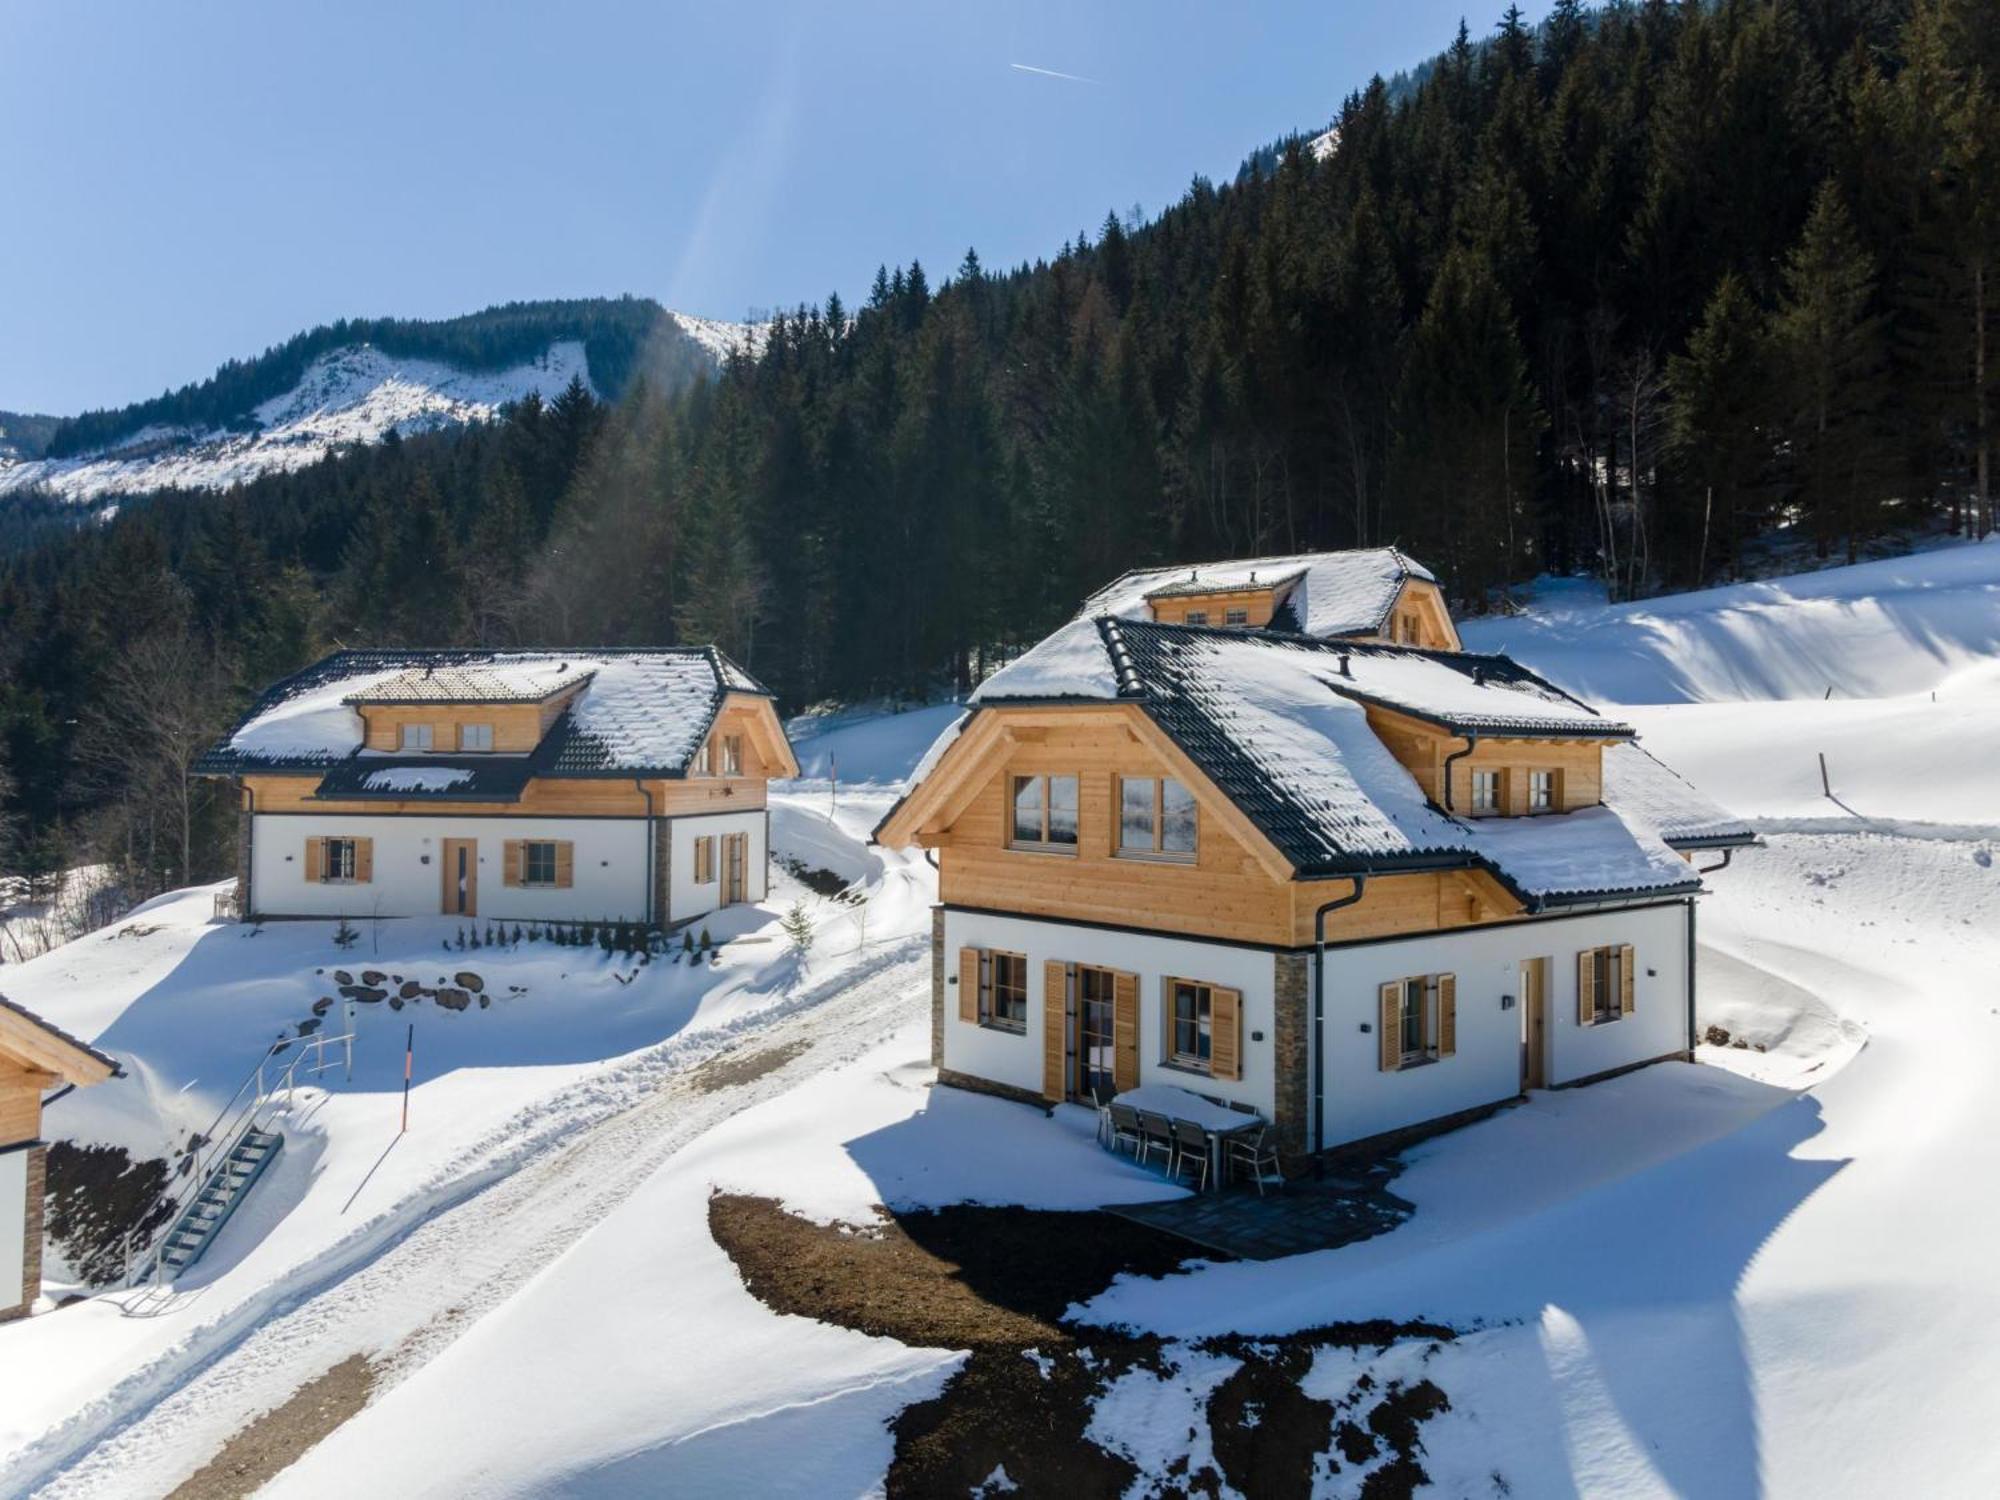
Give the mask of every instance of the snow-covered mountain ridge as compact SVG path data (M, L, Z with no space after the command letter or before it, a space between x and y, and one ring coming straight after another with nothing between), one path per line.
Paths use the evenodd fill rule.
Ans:
M533 395L550 401L576 378L602 400L618 395L592 373L583 340L557 338L534 357L499 369L468 369L437 359L391 355L369 342L344 345L317 356L292 388L259 404L239 422L199 427L151 423L107 445L67 457L25 458L12 446L0 444L0 497L37 488L69 502L91 504L119 495L168 488L220 490L272 473L300 470L354 446L493 419L507 405ZM669 312L673 326L718 367L736 350L761 353L765 325L734 323Z

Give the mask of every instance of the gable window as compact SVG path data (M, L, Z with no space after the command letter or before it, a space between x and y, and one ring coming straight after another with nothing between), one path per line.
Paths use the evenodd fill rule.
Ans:
M1398 614L1396 622L1396 638L1399 643L1414 645L1420 641L1420 626L1418 618L1414 612L1404 611Z
M1379 1070L1394 1071L1439 1060L1455 1054L1455 974L1444 973L1409 976L1381 984L1378 994Z
M694 884L707 884L715 881L715 840L713 835L698 836L694 841L693 852Z
M459 726L459 750L470 752L491 752L493 748L493 725L486 723L469 723Z
M1244 607L1230 607L1225 610L1225 624L1231 626L1248 626L1248 610Z
M554 841L526 841L523 850L523 885L555 887L557 881L557 847Z
M1528 798L1530 812L1544 812L1554 810L1557 805L1556 790L1556 773L1550 770L1534 770L1529 773Z
M692 774L700 776L709 776L713 774L713 755L712 742L704 740L696 752L692 767Z
M722 772L724 776L740 776L743 772L742 740L740 735L725 735L721 739L722 762Z
M1182 620L1186 624L1204 626L1208 623L1208 615L1205 609L1187 610Z
M1578 955L1578 1023L1585 1026L1615 1021L1634 1012L1635 1006L1634 971L1634 951L1631 945L1610 945L1580 951Z
M1501 773L1496 770L1474 770L1471 774L1472 798L1472 811L1476 813L1494 813L1500 811L1501 799Z
M400 730L400 748L405 751L415 751L428 752L433 749L433 726L427 723L405 723Z
M1197 818L1194 798L1186 788L1171 778L1125 778L1119 781L1119 830L1118 851L1121 855L1186 860L1192 859L1196 850Z
M1025 955L989 950L982 955L979 1006L980 1024L1007 1031L1025 1032L1027 1021L1027 960Z
M1012 778L1012 843L1017 847L1074 851L1078 841L1078 778L1073 775L1031 775Z

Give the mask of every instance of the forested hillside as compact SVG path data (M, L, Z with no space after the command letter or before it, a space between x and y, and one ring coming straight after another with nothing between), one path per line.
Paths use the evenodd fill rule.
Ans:
M1782 524L1849 553L1874 531L1942 514L1959 530L1990 529L1991 245L2000 222L2000 17L1976 0L1740 0L1684 7L1654 1L1593 11L1564 2L1535 34L1511 10L1480 49L1464 32L1394 100L1379 81L1340 103L1331 153L1292 143L1227 185L1201 180L1152 223L1106 223L1035 265L989 272L973 254L939 280L916 264L880 274L864 306L803 308L777 322L764 353L671 398L641 379L610 409L580 390L491 426L390 444L216 497L129 501L108 525L36 538L0 570L0 711L25 864L48 869L87 843L129 863L138 886L227 868L225 822L204 793L180 801L180 768L251 690L332 644L719 641L789 703L961 686L1065 616L1091 587L1141 562L1395 541L1431 564L1470 612L1542 569L1599 572L1622 597L1730 574L1745 541Z

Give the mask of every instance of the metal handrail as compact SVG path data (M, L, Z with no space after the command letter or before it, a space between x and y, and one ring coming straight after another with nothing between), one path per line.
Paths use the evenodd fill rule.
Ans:
M313 1076L339 1064L325 1061L326 1048L344 1044L344 1061L351 1076L354 1031L339 1035L280 1039L270 1045L201 1137L192 1169L180 1184L169 1184L138 1217L137 1224L144 1224L162 1204L169 1204L173 1211L160 1221L160 1231L149 1245L136 1245L141 1232L136 1226L123 1237L125 1284L138 1285L133 1275L134 1264L150 1250L152 1263L143 1278L158 1282L167 1238L189 1203L203 1191L214 1173L258 1123L267 1104L282 1092L287 1108L292 1101L298 1073L310 1054L315 1063L304 1071ZM273 1058L292 1048L298 1048L275 1082L266 1087L266 1068Z

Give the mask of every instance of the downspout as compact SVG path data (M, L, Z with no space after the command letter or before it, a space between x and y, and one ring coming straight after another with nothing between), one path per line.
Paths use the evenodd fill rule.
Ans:
M1445 757L1442 765L1443 799L1445 810L1450 813L1455 809L1452 786L1452 767L1454 762L1472 753L1477 748L1478 738L1477 731L1468 731L1464 736L1465 744L1464 748L1449 754Z
M645 798L647 807L645 837L645 866L644 907L646 922L649 927L661 926L654 913L654 861L657 832L655 825L655 798L643 778L634 777L635 786Z
M1715 864L1704 867L1697 867L1696 872L1703 875L1725 869L1729 866L1733 853L1733 847L1726 847L1721 850L1721 859Z
M244 798L244 810L245 819L243 872L240 881L238 921L250 921L254 910L254 872L255 788L244 780L240 783Z
M1686 898L1687 918L1687 993L1688 1049L1689 1060L1693 1062L1697 1043L1696 971L1696 897L1690 896Z
M1322 904L1315 913L1315 941L1313 999L1314 1053L1313 1062L1313 1140L1316 1173L1323 1173L1324 1165L1320 1155L1324 1148L1324 957L1326 918L1330 912L1358 903L1362 899L1368 878L1366 874L1355 874L1350 894Z

